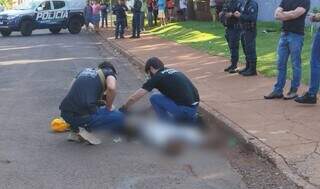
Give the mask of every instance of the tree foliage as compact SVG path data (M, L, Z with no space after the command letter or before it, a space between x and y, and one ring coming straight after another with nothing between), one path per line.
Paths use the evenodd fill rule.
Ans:
M11 8L12 6L13 0L0 0L0 4L7 8Z

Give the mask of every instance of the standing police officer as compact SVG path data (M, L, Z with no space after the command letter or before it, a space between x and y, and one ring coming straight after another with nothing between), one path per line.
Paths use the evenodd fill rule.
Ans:
M240 23L242 31L242 37L244 41L244 51L246 58L246 68L238 73L244 76L252 76L257 75L256 68L257 59L256 50L256 40L257 32L256 25L258 14L258 5L256 1L254 0L245 0L240 10L241 11L235 11L234 16L240 19Z
M240 1L241 0L226 0L224 3L222 11L219 15L220 19L219 19L225 27L225 37L228 43L229 48L231 56L231 65L223 71L231 73L236 73L238 61L239 59L239 43L240 39L241 31L239 20L239 18L235 17L234 14L237 11L239 11L242 5Z

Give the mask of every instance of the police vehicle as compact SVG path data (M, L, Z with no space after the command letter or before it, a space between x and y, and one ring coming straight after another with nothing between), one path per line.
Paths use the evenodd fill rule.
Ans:
M20 31L23 36L30 36L33 30L40 29L49 29L51 33L55 34L59 33L63 29L67 29L72 34L78 34L84 24L84 20L83 11L86 4L85 0L27 0L16 8L12 10L5 11L0 13L0 33L5 37L10 35L13 31Z

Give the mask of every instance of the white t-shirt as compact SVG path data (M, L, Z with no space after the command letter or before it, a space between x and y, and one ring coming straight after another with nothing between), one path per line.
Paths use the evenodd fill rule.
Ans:
M180 9L187 9L187 1L185 0L180 0L179 3Z

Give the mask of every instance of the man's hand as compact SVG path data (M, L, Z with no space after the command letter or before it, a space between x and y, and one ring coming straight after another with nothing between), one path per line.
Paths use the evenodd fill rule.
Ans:
M239 11L236 11L236 13L235 11L233 15L238 18L242 15L241 14Z

